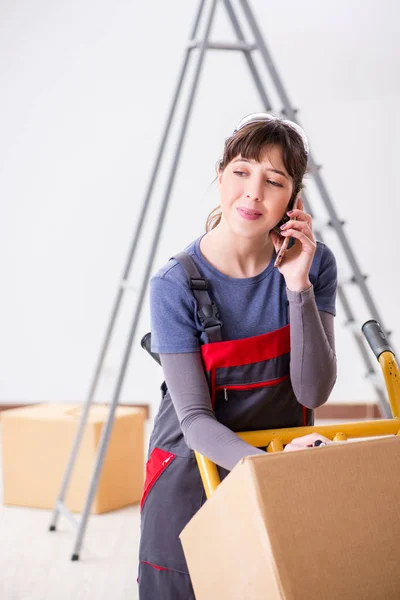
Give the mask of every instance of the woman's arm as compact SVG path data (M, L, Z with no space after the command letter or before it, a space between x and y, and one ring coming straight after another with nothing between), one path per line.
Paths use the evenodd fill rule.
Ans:
M337 372L334 338L334 316L330 313L318 310L315 299L312 285L308 290L300 292L294 292L287 289L287 295L289 302L289 310L291 347L290 374L293 390L298 401L305 406L313 409L324 404L327 400L336 380Z
M304 202L299 197L298 208L287 213L290 218L281 228L280 236L274 230L270 234L277 253L282 243L281 237L293 237L295 242L286 253L278 269L285 279L289 304L289 316L291 327L291 359L290 370L292 386L298 401L308 408L315 408L326 402L336 379L336 359L334 347L333 324L333 316L329 312L319 311L315 300L314 289L310 282L310 274L318 246L312 231L312 216L304 212ZM320 262L315 291L318 301L318 306L329 306L333 313L337 283L336 262L332 253L323 245L319 249L324 251L324 256L319 257Z
M217 421L212 407L209 389L205 374L200 352L190 352L175 354L160 354L161 361L165 378L181 427L186 443L190 448L203 454L212 461L230 471L240 459L246 456L266 453L242 441L233 431Z

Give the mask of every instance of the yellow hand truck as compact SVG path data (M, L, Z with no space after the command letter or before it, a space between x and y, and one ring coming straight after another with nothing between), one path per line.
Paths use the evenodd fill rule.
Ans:
M322 426L307 426L291 428L242 432L236 434L242 439L253 446L261 448L265 447L269 453L283 451L284 446L296 438L313 432L321 434L334 442L345 441L349 438L359 438L390 435L400 435L400 371L393 351L389 344L387 339L378 322L374 320L369 320L362 326L362 330L371 348L378 360L382 369L393 418ZM216 465L202 454L195 452L198 465L207 498L209 498L220 483L220 478Z

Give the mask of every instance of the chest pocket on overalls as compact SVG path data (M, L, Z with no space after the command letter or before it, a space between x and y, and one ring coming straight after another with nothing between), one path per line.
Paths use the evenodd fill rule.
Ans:
M204 345L202 349L203 360L209 378L211 394L217 419L235 431L274 428L298 425L303 423L302 408L298 404L293 392L289 376L290 360L290 326L288 325L275 331L253 337Z

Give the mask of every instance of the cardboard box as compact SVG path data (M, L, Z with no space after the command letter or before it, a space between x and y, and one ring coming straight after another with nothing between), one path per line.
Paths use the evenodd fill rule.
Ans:
M53 509L72 447L82 409L81 405L48 404L31 406L5 411L1 415L3 467L3 500L5 504ZM115 419L91 513L103 513L140 501L144 479L144 432L145 410L119 406L116 410ZM109 406L93 405L90 410L86 428L66 495L65 504L70 511L81 512L87 495L101 433L109 411Z
M181 538L197 600L400 600L400 436L356 443L302 450L295 452L245 458L237 465L183 530Z

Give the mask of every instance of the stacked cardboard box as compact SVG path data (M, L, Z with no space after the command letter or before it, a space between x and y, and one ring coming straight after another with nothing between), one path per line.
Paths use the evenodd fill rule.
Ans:
M50 509L54 507L83 407L75 405L45 404L4 411L1 418L3 466L3 502L7 504ZM143 488L144 472L144 432L145 410L119 406L116 411L114 424L91 513L103 513L140 501ZM97 405L91 407L84 435L69 486L65 504L72 511L81 512L86 498L102 429L108 415L109 407Z

